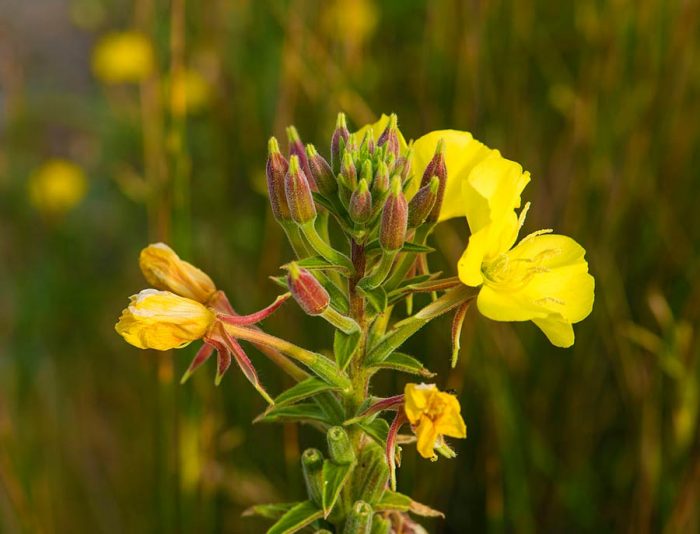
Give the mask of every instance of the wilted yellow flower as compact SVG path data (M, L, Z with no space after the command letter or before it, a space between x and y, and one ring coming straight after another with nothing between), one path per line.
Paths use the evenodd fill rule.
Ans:
M551 230L543 230L531 234L514 246L527 211L527 205L518 219L514 209L520 205L520 194L530 178L515 162L489 159L476 166L469 176L464 191L464 205L471 234L467 247L458 263L459 278L466 285L475 287L482 286L477 299L477 306L483 315L496 321L533 321L555 346L568 347L574 344L574 332L571 325L586 318L593 308L594 279L588 272L588 264L584 258L585 250L571 238L561 235L550 234Z
M520 166L503 158L498 150L491 149L475 139L469 132L453 130L437 130L429 133L417 139L413 144L412 169L420 176L434 155L438 141L443 140L445 148L445 162L447 170L447 181L442 205L439 217L440 221L469 214L464 205L472 199L470 188L477 187L480 194L491 194L498 183L491 180L493 173L507 172L514 173L513 166L518 167L520 175L530 177L527 173L523 174ZM468 180L473 173L478 173L480 178ZM487 161L492 163L485 167L479 164ZM499 168L499 162L503 162L503 169Z
M60 214L69 211L83 199L87 188L87 181L83 170L72 162L60 159L53 159L44 163L30 178L28 183L29 197L32 204L39 210L48 214Z
M146 349L167 350L182 347L205 336L215 320L215 314L200 303L190 299L184 298L169 292L152 289L146 289L130 297L130 304L122 313L115 329L127 342L139 348Z
M167 245L163 243L156 243L148 246L141 251L139 259L139 265L146 280L155 288L169 291L183 297L203 303L207 302L217 290L211 278L205 273L191 264L183 260Z
M454 395L439 391L434 384L409 384L405 386L404 394L405 398L404 411L417 437L417 451L425 458L436 459L435 448L444 446L443 436L466 438L466 426L460 414L461 410L458 400Z
M92 68L96 77L106 84L138 82L149 76L153 71L155 64L154 52L151 43L147 37L141 33L133 31L111 33L103 36L94 49L92 59Z
M201 74L197 70L191 69L185 69L171 79L170 86L171 107L174 114L182 116L188 113L195 113L205 108L209 103L211 96L211 90L209 84Z

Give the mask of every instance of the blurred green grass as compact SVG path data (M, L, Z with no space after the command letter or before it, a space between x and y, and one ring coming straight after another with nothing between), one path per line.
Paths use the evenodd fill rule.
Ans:
M593 314L576 328L576 346L567 352L553 348L533 326L492 323L470 311L465 324L461 365L450 372L448 321L437 322L408 347L459 392L470 434L455 461L425 462L407 449L399 476L400 489L446 512L448 519L427 524L436 531L692 532L700 529L699 333L700 313L698 200L700 163L700 4L664 0L558 3L542 0L480 2L399 0L342 2L213 0L206 3L187 2L185 58L212 86L209 107L187 118L184 169L192 184L183 204L163 198L155 209L176 214L171 237L190 259L209 272L241 311L255 310L274 296L275 288L267 279L290 255L263 197L266 139L294 122L305 140L326 147L337 110L344 110L357 127L383 112L396 111L407 138L440 128L464 129L528 169L534 177L524 196L533 203L526 230L552 227L585 245L598 290ZM184 387L169 386L169 373L180 376L193 349L162 358L130 348L112 330L128 295L145 286L136 267L138 250L163 231L147 215L141 180L148 171L138 87L103 87L90 76L90 50L98 36L109 30L138 26L154 39L161 73L170 69L170 4L161 0L46 0L43 6L9 0L0 7L0 453L0 529L4 532L259 532L264 524L239 515L251 503L299 498L298 451L319 439L307 428L250 426L264 403L235 371L217 390L208 365ZM28 203L27 181L33 170L51 156L73 159L87 171L88 197L64 217L45 217ZM316 349L328 348L331 335L290 305L265 324L269 331ZM466 241L466 224L457 221L439 227L433 263L450 273ZM262 378L273 393L289 383L256 352ZM376 383L378 394L397 390L404 382L387 374ZM166 120L163 136L174 129Z

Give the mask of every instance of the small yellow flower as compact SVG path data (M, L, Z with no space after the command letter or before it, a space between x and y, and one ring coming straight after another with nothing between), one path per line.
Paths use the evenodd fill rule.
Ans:
M444 446L443 436L449 436L457 438L466 438L466 426L460 414L461 409L457 398L451 394L439 391L434 384L407 384L404 391L405 399L404 411L417 437L417 451L425 458L436 459L435 448Z
M29 197L32 204L39 210L48 214L61 214L70 210L82 200L86 192L87 186L87 181L83 170L72 162L60 159L52 159L43 164L30 178L28 184Z
M115 329L127 342L139 348L145 349L168 350L182 347L205 336L215 320L215 314L200 303L193 300L181 297L167 291L160 291L153 289L146 289L130 297L130 304L122 313Z
M193 265L183 260L167 245L163 243L156 243L148 246L141 251L139 259L139 264L143 274L149 284L158 289L169 291L183 297L206 304L217 290L215 284L208 275Z
M522 182L520 192L529 179L529 173L524 173L519 165L502 157L499 151L488 147L475 139L469 132L453 130L441 130L431 132L414 141L412 168L419 178L434 155L438 141L443 140L445 147L445 162L447 170L447 181L439 219L441 221L471 214L466 205L473 202L488 203L490 198L500 199L504 197L497 194L499 188L507 186L504 182ZM519 191L516 203L513 207L519 207Z
M126 83L133 83L141 81L147 77L153 72L155 64L154 52L150 41L145 35L134 31L125 31L127 32L111 33L103 36L94 49L92 59L92 68L95 75L98 79L107 84Z
M170 86L171 111L176 115L181 116L198 112L205 108L208 104L211 98L211 89L209 84L202 75L197 70L191 69L185 69L171 79Z

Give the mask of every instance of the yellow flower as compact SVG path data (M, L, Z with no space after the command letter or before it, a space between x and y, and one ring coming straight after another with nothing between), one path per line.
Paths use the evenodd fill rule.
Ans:
M173 76L170 85L170 89L171 107L174 114L182 116L188 113L196 113L207 106L211 97L211 90L209 84L205 79L197 70L191 69L186 69Z
M146 78L152 73L155 63L153 48L148 38L139 32L127 31L128 32L112 33L103 36L94 49L92 59L92 68L95 76L103 82L108 84L138 82Z
M443 436L466 438L466 426L460 414L461 409L456 397L448 393L440 392L434 384L407 384L404 391L405 399L404 411L417 437L417 451L425 458L436 459L434 448L444 446Z
M371 124L365 125L354 133L355 139L358 144L361 143L368 131L372 133L374 141L376 142L389 124L390 117L383 113L379 120ZM399 128L398 133L399 142L401 153L407 148L407 144Z
M440 130L428 133L415 141L413 147L412 169L417 175L419 183L423 172L434 155L438 141L442 139L445 144L445 160L447 171L447 181L439 221L470 214L465 205L469 202L481 202L493 196L500 183L505 180L523 180L522 188L529 180L529 173L523 173L519 165L503 158L498 150L491 149L477 140L468 132L453 130ZM475 198L474 192L479 193Z
M146 289L130 298L130 304L122 313L115 329L127 342L139 348L146 349L166 350L182 347L205 336L215 320L214 313L198 302L178 296L170 292Z
M139 259L139 264L143 274L149 284L158 289L169 291L183 297L203 303L207 302L217 290L215 284L208 275L193 265L183 260L167 245L163 243L156 243L148 246L141 251Z
M60 159L53 159L44 163L30 178L28 183L29 197L32 204L39 210L48 214L61 214L70 210L82 200L85 194L87 186L86 178L82 169L72 162Z

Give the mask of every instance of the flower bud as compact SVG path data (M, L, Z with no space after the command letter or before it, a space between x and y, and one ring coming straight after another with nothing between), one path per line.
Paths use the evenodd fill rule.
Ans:
M368 188L367 182L363 177L360 181L357 189L352 193L349 204L348 211L351 218L356 224L363 224L368 221L372 214L372 197Z
M291 220L288 204L286 198L284 179L289 165L286 159L279 150L279 146L276 138L271 137L268 143L268 158L266 167L267 185L270 202L273 215L277 221L287 221Z
M304 145L300 138L298 132L294 126L289 126L286 130L288 138L289 152L290 157L296 155L299 159L300 166L307 178L312 181L310 168L309 163ZM309 185L313 191L317 190L313 181Z
M421 187L425 186L431 181L432 177L437 176L440 181L435 203L430 213L426 219L430 222L436 222L438 219L444 195L447 179L447 170L445 160L445 143L443 139L439 139L434 156L428 164L423 174L421 183Z
M290 159L289 168L284 180L285 193L291 217L296 223L301 224L311 221L316 217L316 208L314 203L311 189L304 171L300 167L300 159L294 154Z
M412 169L412 150L413 150L410 146L405 155L400 156L397 160L394 172L399 173L401 177L404 184L409 177Z
M371 504L378 502L384 493L390 476L389 467L386 460L386 455L384 449L374 443L368 443L363 449L360 455L353 479L353 489L352 493L355 498L361 498Z
M336 193L338 187L336 179L330 166L323 156L320 155L313 145L309 144L306 148L311 177L315 183L318 190L327 197L330 197Z
M332 135L331 142L331 164L335 174L339 171L342 157L341 150L347 144L350 134L346 122L345 114L341 112L338 115L335 129Z
M322 454L318 449L310 448L303 452L301 459L303 475L309 499L319 507L322 503L322 471L324 459Z
M130 297L130 304L122 313L115 329L127 342L139 348L146 349L167 350L183 347L192 342L205 336L215 320L215 314L198 302L179 296L167 291L159 291L155 289L146 289Z
M343 532L345 534L370 534L372 526L372 520L374 513L372 506L362 500L358 500L353 505L348 515Z
M330 303L330 297L327 291L315 277L307 269L299 268L297 264L293 262L288 267L287 285L293 296L303 311L309 315L314 316L322 314L328 307Z
M380 196L388 191L390 187L390 183L389 168L385 162L381 161L378 165L374 178L372 186L372 192Z
M397 115L393 113L389 117L389 122L377 141L377 145L381 147L381 146L387 145L387 154L393 154L395 158L398 158L401 148L398 134Z
M339 426L334 426L329 429L326 434L329 454L334 463L341 464L347 464L352 463L355 459L355 453L347 433L343 427Z
M352 156L349 151L345 151L343 156L340 170L340 174L344 177L346 182L351 190L354 190L357 186L357 172Z
M156 243L148 246L141 251L139 259L139 264L142 272L149 284L158 289L169 291L176 294L205 304L217 290L211 278L205 273L191 264L183 260L167 245L163 243Z
M402 191L401 184L401 180L399 176L392 177L391 191L387 199L382 212L379 234L379 242L383 249L389 251L399 250L404 245L407 228L408 208L406 199Z
M408 207L408 228L415 228L422 224L430 213L435 203L440 184L439 177L433 176L429 183L418 191L411 200Z

